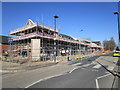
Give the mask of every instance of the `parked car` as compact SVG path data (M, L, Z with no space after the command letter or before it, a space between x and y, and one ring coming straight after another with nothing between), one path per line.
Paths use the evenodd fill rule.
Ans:
M120 57L120 50L118 46L114 49L113 53L113 57Z
M116 51L113 53L113 57L120 57L120 51Z

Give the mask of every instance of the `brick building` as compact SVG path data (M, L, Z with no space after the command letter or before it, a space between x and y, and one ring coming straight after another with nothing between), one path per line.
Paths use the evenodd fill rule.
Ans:
M11 37L6 36L2 36L1 34L0 39L0 49L1 47L0 52L0 57L3 56L8 56L9 52L9 46L10 48L9 42L9 38Z

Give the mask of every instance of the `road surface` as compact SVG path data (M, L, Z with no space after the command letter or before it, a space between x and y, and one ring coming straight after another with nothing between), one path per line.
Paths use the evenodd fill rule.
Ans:
M96 60L96 59L100 57L101 56L95 56L90 58L80 61L82 60L80 60L70 63L67 64L70 65L74 65L79 67L77 68L76 68L68 72L62 74L62 75L55 77L45 80L38 82L27 88L102 88L107 87L105 88L110 88L114 87L114 81L113 83L114 77L113 75L112 75L101 66L102 65L96 64L91 63ZM108 55L103 55L106 56L110 56L113 54L106 54ZM107 68L110 66L104 66Z
M103 63L106 68L110 70L114 69L112 68L114 67L110 65L116 64L112 62L113 60L112 54L106 54L108 55L103 55L91 57L86 59L71 61L73 62L62 63L52 66L48 67L40 68L37 69L24 72L22 72L14 74L3 75L2 82L3 89L4 88L19 88L17 89L26 88L110 88L116 86L113 84L114 78L114 76L112 75L100 65L98 63L94 63L98 60L102 60L101 63ZM103 59L105 58L106 56L108 60L109 58L108 62L103 62L105 61L107 61ZM100 59L98 58L103 57ZM116 59L118 59L117 57Z

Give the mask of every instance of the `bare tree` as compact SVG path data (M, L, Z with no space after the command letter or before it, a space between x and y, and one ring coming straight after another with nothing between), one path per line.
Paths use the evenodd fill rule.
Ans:
M113 51L116 46L116 44L112 36L110 39L111 40L107 40L103 41L104 50L108 50Z

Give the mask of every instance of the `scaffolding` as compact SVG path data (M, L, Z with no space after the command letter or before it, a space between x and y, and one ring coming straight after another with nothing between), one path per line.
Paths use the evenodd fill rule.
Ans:
M22 28L23 29L18 29L15 31L11 31L10 33L11 35L15 35L18 37L14 37L12 38L14 42L13 41L12 50L12 57L15 58L21 59L23 58L27 60L32 60L32 41L33 39L37 39L40 40L39 51L40 51L39 55L37 54L35 54L39 56L38 61L54 60L54 57L72 56L77 55L83 55L90 54L96 51L97 50L101 51L101 47L96 45L97 46L91 46L91 42L87 40L84 42L82 42L71 37L63 34L58 34L58 30L56 33L53 29L53 28L47 26L39 23L34 23L32 24L31 24ZM56 42L56 44L53 43ZM54 53L55 51L56 53L56 54ZM36 44L37 46L37 43Z

